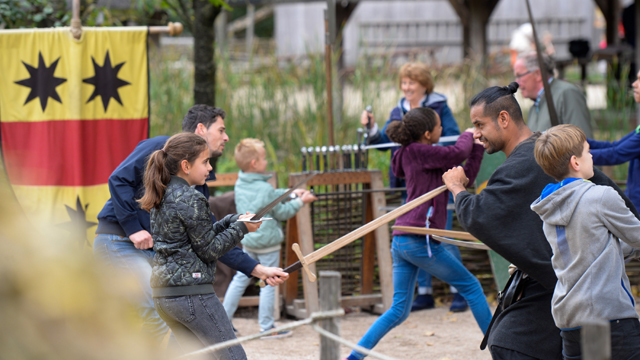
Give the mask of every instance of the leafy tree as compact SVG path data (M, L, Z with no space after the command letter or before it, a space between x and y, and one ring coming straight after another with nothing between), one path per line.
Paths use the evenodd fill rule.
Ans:
M223 6L229 9L232 9L222 0L162 0L162 4L172 11L183 21L186 28L193 34L194 40L194 75L195 79L194 88L194 102L197 104L205 104L213 106L215 103L215 79L216 69L214 55L215 38L214 31L214 21Z
M44 0L0 0L0 28L27 28L42 27L63 26L69 23L71 15L66 9L66 4L64 0L56 0L52 1Z

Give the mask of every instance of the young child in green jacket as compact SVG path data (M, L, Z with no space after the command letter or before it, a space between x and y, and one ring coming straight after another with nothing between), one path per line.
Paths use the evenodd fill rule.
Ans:
M266 181L272 176L265 173L267 165L266 154L263 141L249 138L242 140L235 148L235 159L240 170L238 178L234 188L236 208L239 213L255 213L284 193L289 189L275 189ZM280 222L289 219L295 215L304 204L318 200L311 192L299 189L293 192L298 196L292 200L275 206L265 217L271 217L276 221L264 221L259 230L250 234L246 234L242 241L243 251L263 265L278 267L280 260L280 248L284 238ZM230 284L224 297L223 305L230 321L237 309L239 301L245 290L250 284L251 279L238 271ZM260 289L259 302L259 322L262 333L274 328L274 311L275 289L269 285ZM265 338L279 338L292 335L290 331L284 331L265 336Z

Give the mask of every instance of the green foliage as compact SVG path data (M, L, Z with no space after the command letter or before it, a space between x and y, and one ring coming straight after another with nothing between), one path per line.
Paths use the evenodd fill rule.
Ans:
M244 137L254 137L265 141L269 164L268 169L279 173L280 186L286 186L288 174L301 170L300 147L328 145L325 66L323 54L312 55L305 59L286 63L273 58L262 57L260 66L230 61L225 55L217 53L217 59L216 105L227 112L225 123L230 140L223 155L217 163L217 172L237 172L233 154L234 147ZM370 61L360 60L346 78L346 92L342 123L334 123L335 144L356 144L360 110L371 104L377 121L381 126L402 93L397 86L397 65L389 58L380 57ZM172 49L165 48L150 54L151 88L151 135L172 134L181 131L181 121L188 108L193 105L193 64L190 58L190 50L181 55ZM508 67L487 70L471 63L455 66L431 67L437 91L443 91L450 97L449 104L462 131L470 125L468 99L487 86L505 85L512 81L512 72ZM617 102L611 101L609 110L591 112L597 124L596 140L616 140L630 131L635 107L629 103L630 93L627 83L616 85L610 84L621 99ZM381 169L386 179L389 163L389 152L369 151L369 169ZM615 179L626 179L626 163L614 169ZM453 106L454 96L458 96L458 106ZM446 86L454 86L444 90L439 90Z
M7 28L28 28L41 27L62 26L67 25L70 19L70 14L66 11L64 6L55 6L56 4L46 0L0 0L0 29L2 24Z

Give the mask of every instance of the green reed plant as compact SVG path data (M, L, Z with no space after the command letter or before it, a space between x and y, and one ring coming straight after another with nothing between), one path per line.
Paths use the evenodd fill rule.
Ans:
M233 156L234 147L242 138L255 137L264 141L271 170L278 172L280 186L286 186L288 174L301 170L300 147L328 145L328 137L325 66L323 54L310 55L304 58L285 62L280 61L274 56L254 56L256 63L242 63L230 60L226 52L217 52L216 57L217 64L216 105L228 112L225 123L230 140L223 155L217 163L217 172L236 172L237 168ZM402 95L398 87L398 66L390 56L382 56L375 59L361 59L345 79L345 102L340 123L334 123L334 137L337 145L356 143L361 110L371 104L379 127L384 124L390 111ZM181 121L188 108L193 105L193 68L188 49L183 51L158 49L150 52L151 136L176 134L181 128ZM432 72L436 85L451 82L460 82L464 93L463 106L454 113L461 129L471 126L467 101L482 86L488 82L485 68L469 63L458 66L434 66ZM369 151L369 169L382 169L386 177L390 161L388 151Z

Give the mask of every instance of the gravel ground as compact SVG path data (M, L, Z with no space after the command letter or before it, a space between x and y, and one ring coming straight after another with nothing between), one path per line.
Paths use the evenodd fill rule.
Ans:
M433 359L437 360L490 359L489 351L480 351L479 346L482 339L482 334L469 310L463 313L450 313L447 306L439 306L434 309L415 312L403 323L388 333L373 350L398 359ZM292 337L280 339L257 340L243 344L249 359L273 360L298 359L319 359L320 347L319 335L308 325L294 329ZM341 336L349 341L357 343L378 316L364 312L352 312L341 319ZM246 318L236 318L233 323L243 337L259 331L257 315ZM340 354L344 359L352 350L342 345ZM279 320L276 325L284 325L295 320Z

